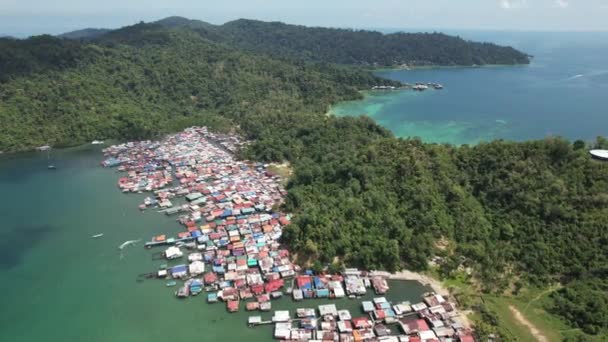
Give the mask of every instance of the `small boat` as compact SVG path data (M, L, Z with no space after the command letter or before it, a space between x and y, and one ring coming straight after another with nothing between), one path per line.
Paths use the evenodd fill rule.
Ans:
M96 145L104 144L104 141L101 141L95 140L91 142L91 144Z
M56 168L57 167L53 165L49 165L46 167L50 170L55 170Z
M104 234L102 233L98 233L100 234L96 234L91 237L93 238L98 238L104 236Z
M176 286L177 282L175 281L170 281L166 283L166 285L167 287L171 287Z
M190 293L189 292L189 287L186 285L184 285L184 286L178 289L179 290L175 292L175 295L179 298L184 298L188 297Z

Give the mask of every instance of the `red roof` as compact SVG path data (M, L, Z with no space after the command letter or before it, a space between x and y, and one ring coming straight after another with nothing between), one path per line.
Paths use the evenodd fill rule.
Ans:
M355 328L364 328L371 327L372 325L372 323L369 318L365 317L357 317L359 318L354 318L352 319L352 323Z
M426 330L430 330L427 323L424 319L418 319L417 321L416 319L417 330L420 331Z
M251 289L254 294L258 295L263 293L264 291L264 286L262 285L253 285L255 286L251 286Z
M306 275L301 275L296 278L296 283L297 281L298 288L302 288L305 285L311 283L312 279L310 276Z
M265 284L265 289L267 293L279 290L280 288L284 286L284 282L283 279L278 279L276 280L272 280Z
M228 301L227 304L228 310L233 311L237 311L239 307L239 302L237 301Z
M463 335L459 337L461 342L475 342L475 341L472 335Z

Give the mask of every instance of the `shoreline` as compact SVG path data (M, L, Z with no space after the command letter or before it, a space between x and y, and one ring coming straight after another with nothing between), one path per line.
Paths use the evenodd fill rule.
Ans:
M522 67L526 67L531 65L531 63L526 64L495 64L473 65L426 65L403 67L398 66L390 67L367 68L365 69L373 73L377 72L390 71L408 71L444 69L474 69L499 68Z
M424 285L429 287L436 293L446 297L450 296L449 290L438 280L427 275L417 272L406 270L402 270L397 272L392 273L385 271L371 271L370 274L384 277L391 280L410 280L417 281Z
M425 274L404 269L403 270L392 273L385 271L371 271L370 274L384 277L390 280L411 281L417 281L423 285L431 288L433 292L442 296L445 298L453 298L450 292L441 281ZM462 307L457 310L458 314L454 317L466 328L470 330L474 325L473 321L467 316L472 312L469 310L464 310Z

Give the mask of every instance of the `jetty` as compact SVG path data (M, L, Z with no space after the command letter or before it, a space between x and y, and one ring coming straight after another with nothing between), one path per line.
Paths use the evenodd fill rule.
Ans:
M149 241L144 244L144 247L147 248L170 245L174 245L181 242L183 243L186 242L190 242L194 240L194 237L189 236L191 237L175 238L170 238L160 241Z

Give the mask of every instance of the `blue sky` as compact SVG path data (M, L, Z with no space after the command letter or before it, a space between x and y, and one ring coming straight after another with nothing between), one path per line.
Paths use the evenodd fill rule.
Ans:
M94 1L84 0L0 0L0 34L20 35L46 33L54 34L85 27L103 27L114 28L134 23L141 20L150 21L171 15L178 15L218 23L241 18L249 18L265 20L278 20L290 23L323 26L369 28L480 29L519 30L608 30L608 0L364 0L307 0L303 1L283 0L113 0Z

